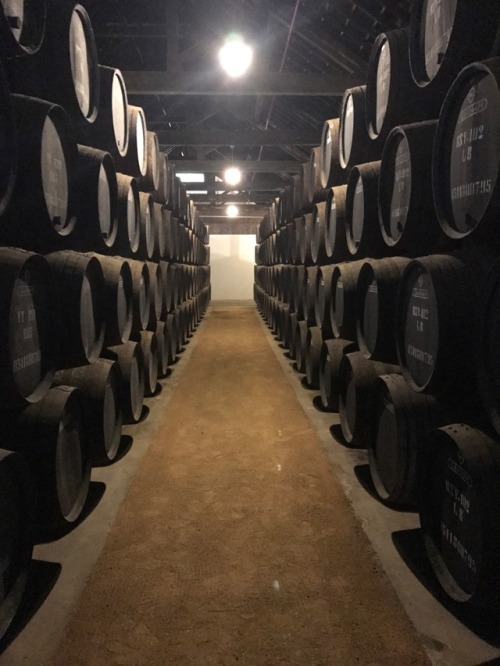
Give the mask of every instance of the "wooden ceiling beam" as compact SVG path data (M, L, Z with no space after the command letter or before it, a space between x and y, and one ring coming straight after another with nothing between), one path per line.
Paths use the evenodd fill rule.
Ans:
M291 132L276 130L240 130L234 131L207 129L192 126L178 131L174 130L157 130L159 144L173 146L190 146L194 145L211 146L259 146L263 145L272 146L290 145L299 146L316 146L321 142L321 130L311 129L298 130Z
M212 172L222 172L230 166L238 167L241 172L278 173L299 173L302 168L302 163L297 161L283 160L265 160L261 161L251 160L182 160L170 161L175 169L176 173L185 172L197 173ZM202 189L202 183L199 188Z

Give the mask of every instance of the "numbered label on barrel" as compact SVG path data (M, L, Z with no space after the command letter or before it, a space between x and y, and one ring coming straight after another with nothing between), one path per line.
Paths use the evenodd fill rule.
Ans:
M42 285L30 284L29 271L25 271L22 276L16 279L13 286L9 318L9 345L13 376L18 391L24 397L30 396L42 380L42 354L41 343L46 338L48 331L43 329L48 325L43 321L44 313L43 307L47 300L45 297ZM39 315L36 307L40 308L40 315ZM50 312L47 303L47 312Z
M368 287L365 295L362 324L364 341L369 352L373 353L377 344L379 317L379 301L378 286L376 281L374 278Z
M48 116L43 127L41 146L41 171L43 191L48 214L56 231L63 232L66 226L68 214L68 205L69 189L65 153L57 128Z

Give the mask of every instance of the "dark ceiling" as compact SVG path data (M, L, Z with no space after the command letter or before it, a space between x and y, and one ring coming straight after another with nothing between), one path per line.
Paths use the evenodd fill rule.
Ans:
M290 162L309 162L311 147L319 145L325 119L337 117L344 88L364 83L371 47L378 33L409 24L409 0L124 0L80 0L89 12L96 38L100 63L120 68L124 74L129 93L129 102L144 107L149 128L158 133L161 149L179 168L182 160L190 170L209 171L212 181L220 162L246 161L247 171L243 188L273 196L289 175ZM235 81L228 80L217 65L217 50L229 32L239 32L255 48L251 74Z

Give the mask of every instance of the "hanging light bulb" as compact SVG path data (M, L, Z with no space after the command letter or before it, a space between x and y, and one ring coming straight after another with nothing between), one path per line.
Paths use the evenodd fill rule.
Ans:
M231 218L237 217L239 214L239 209L236 205L232 204L231 204L227 206L226 211L226 215Z
M225 42L219 51L219 63L227 74L232 78L236 78L242 75L248 70L253 58L253 51L251 47L245 43L242 37L236 34L232 34L227 37Z
M229 185L234 186L240 183L241 179L241 172L238 168L234 167L229 167L231 168L226 169L224 173L224 179L225 183Z

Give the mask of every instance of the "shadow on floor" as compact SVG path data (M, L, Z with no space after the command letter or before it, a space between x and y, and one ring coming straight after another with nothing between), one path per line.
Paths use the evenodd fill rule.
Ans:
M106 485L101 482L92 481L89 485L89 489L83 509L77 520L71 523L67 523L49 528L41 529L36 539L36 544L50 543L62 538L74 530L95 510L102 498L106 489Z
M315 396L312 400L313 405L319 412L326 413L334 413L332 410L325 408L322 401L321 396Z
M158 382L157 383L154 392L150 395L145 397L156 397L161 394L163 389L162 385Z
M136 423L137 424L143 423L147 418L149 416L150 410L146 405L143 405L140 417ZM129 424L134 426L134 423Z
M32 560L29 569L26 589L17 612L9 628L6 633L0 641L0 654L11 644L24 629L35 615L43 604L56 584L62 570L61 564L57 563L36 560Z
M391 538L398 553L412 573L434 598L451 614L471 631L485 641L496 647L500 647L500 610L469 608L450 599L443 591L434 573L427 556L421 529L402 530L392 533ZM500 663L500 660L495 659L484 663L489 664Z
M357 480L367 493L387 508L402 513L417 513L417 508L410 505L396 505L386 501L379 496L373 483L369 464L355 465L353 470Z

